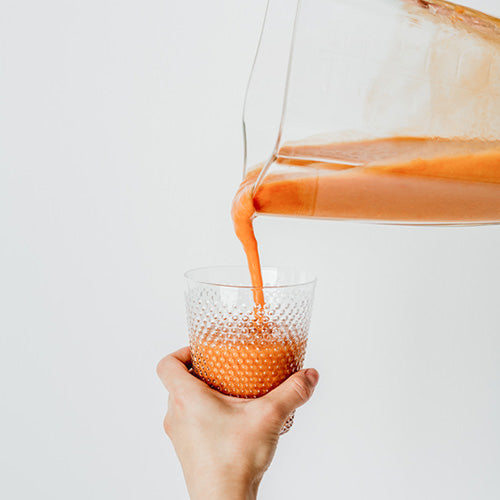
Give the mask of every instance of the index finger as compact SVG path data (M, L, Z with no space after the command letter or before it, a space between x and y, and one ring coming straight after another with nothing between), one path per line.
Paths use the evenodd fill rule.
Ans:
M189 370L191 367L191 355L190 348L186 346L164 357L157 365L157 373L160 379L169 392L172 392L178 385L195 382L197 379L190 374Z

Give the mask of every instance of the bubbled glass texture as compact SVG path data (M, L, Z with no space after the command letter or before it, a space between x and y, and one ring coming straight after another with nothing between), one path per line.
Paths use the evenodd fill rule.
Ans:
M255 398L263 395L276 387L291 375L303 367L312 307L313 286L300 286L277 288L264 290L265 307L255 306L252 292L249 288L225 287L197 283L191 286L186 293L186 299L190 346L194 373L211 387L225 394L243 398ZM292 414L280 432L285 433L291 427L293 419Z

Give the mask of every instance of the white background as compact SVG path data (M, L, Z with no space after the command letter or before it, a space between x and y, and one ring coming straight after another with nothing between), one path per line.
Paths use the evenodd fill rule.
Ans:
M0 0L0 497L7 499L187 499L176 456L161 427L168 396L154 374L157 360L186 343L183 295L183 271L196 266L245 262L229 219L231 197L241 178L242 153L241 114L244 91L265 5L264 0L24 1ZM389 227L265 218L256 223L265 264L289 264L313 270L319 278L307 365L318 367L322 378L312 401L298 412L293 431L282 439L273 465L262 483L260 499L338 498L344 500L499 499L500 491L500 228L453 229ZM473 5L493 9L496 0L484 0Z

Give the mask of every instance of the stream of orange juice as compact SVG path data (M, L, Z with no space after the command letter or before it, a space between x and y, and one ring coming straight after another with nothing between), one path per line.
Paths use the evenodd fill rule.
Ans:
M500 141L459 140L395 137L361 142L320 144L322 145L285 144L279 151L273 170L267 174L255 189L255 183L261 171L261 166L249 171L233 200L232 215L236 234L245 250L253 286L258 290L262 283L258 247L252 224L256 215L263 214L348 220L358 220L413 224L453 224L500 223ZM262 292L255 295L256 304L264 305Z

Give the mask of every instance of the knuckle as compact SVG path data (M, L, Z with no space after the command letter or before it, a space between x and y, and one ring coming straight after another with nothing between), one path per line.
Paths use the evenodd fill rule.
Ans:
M297 377L293 377L290 382L293 389L297 394L302 402L306 402L309 398L311 394L311 390L307 383L304 382L301 378Z
M169 414L168 412L164 419L163 423L163 427L165 432L167 435L167 436L171 437L173 428L172 418L171 420L170 412Z
M174 393L173 392L170 396L169 401L169 406L170 406L177 411L184 411L187 405L186 396L185 392L179 391Z
M156 368L156 372L159 377L162 378L165 374L168 369L168 365L170 364L170 355L168 355L160 360L157 365Z

